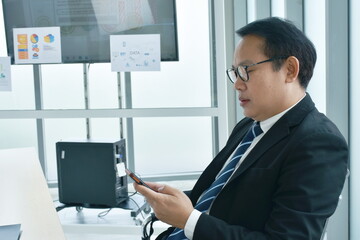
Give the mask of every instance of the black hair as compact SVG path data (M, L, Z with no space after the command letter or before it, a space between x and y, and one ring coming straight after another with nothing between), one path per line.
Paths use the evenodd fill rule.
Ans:
M311 78L312 77L317 57L315 48L312 42L306 37L304 33L297 28L293 23L288 20L275 17L268 18L262 19L250 23L235 32L241 37L248 35L256 35L264 38L264 54L270 58L295 56L299 61L300 68L299 71L299 79L301 86L306 89ZM273 67L275 71L278 71L285 60L284 59L280 59L273 62Z

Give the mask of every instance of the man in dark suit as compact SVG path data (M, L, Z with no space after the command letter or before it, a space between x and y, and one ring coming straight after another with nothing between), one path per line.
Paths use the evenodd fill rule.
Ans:
M318 112L306 89L312 76L316 60L316 51L309 39L290 22L277 18L268 18L250 23L236 32L242 38L235 49L233 66L226 71L239 95L239 101L246 117L237 124L230 136L226 145L204 171L191 191L184 193L167 185L148 183L156 192L139 185L135 185L136 190L145 196L159 219L181 230L184 237L171 239L215 240L252 239L320 239L326 220L335 212L347 173L348 150L346 142L336 126L324 115ZM253 139L250 146L241 157L233 172L220 191L214 198L207 210L200 212L197 207L199 200L230 162L235 150L254 121L260 122L262 133ZM176 232L173 228L159 238L167 240L167 235Z

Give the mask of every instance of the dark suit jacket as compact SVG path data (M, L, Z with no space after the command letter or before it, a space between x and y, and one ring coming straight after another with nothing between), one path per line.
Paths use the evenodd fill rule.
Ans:
M320 238L326 219L333 214L337 206L346 176L347 171L348 151L347 145L343 137L335 125L323 114L319 113L308 93L305 98L276 122L270 130L266 133L249 154L214 201L209 214L202 214L196 226L193 240L221 240L300 239L308 240ZM205 170L190 193L190 198L195 205L200 196L210 185L251 125L253 120L245 117L235 127L228 140L226 145Z

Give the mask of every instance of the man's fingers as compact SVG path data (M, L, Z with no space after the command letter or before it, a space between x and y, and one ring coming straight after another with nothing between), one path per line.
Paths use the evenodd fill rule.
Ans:
M147 197L151 195L151 193L155 193L154 192L153 190L146 187L146 186L135 183L133 183L133 185L136 191L137 191L143 195L143 196Z
M187 220L193 209L193 206L189 198L181 191L175 188L166 185L155 183L145 182L148 186L154 189L153 191L145 186L134 183L134 188L141 194L145 197L147 201L151 206L156 216L162 221L171 225L182 228L184 227Z
M164 188L164 184L155 183L151 182L145 182L146 184L154 190L159 192Z
M166 185L164 185L160 186L157 190L158 190L158 192L165 194L171 195L175 195L178 191L178 190L170 186Z

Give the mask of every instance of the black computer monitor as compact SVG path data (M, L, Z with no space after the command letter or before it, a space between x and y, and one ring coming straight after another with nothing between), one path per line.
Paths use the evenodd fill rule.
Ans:
M139 1L129 0L104 1L98 0L64 0L60 1L50 0L2 0L3 6L5 28L8 54L14 64L13 28L50 27L54 27L59 26L61 31L61 41L62 63L93 63L110 62L110 35L131 34L160 34L161 54L161 61L179 61L178 51L177 30L176 11L175 0L143 0Z

